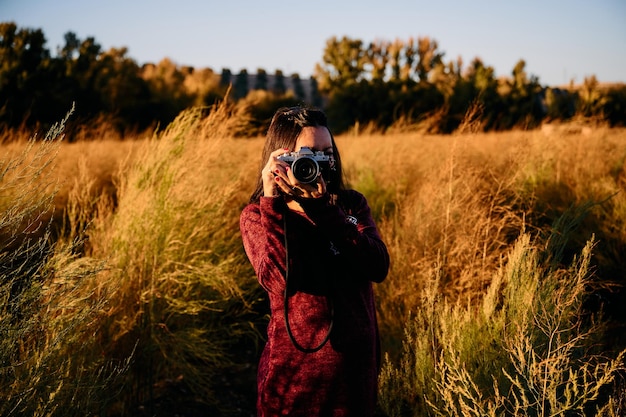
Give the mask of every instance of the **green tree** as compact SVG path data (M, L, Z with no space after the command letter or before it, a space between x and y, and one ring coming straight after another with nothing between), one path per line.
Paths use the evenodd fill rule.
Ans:
M483 120L479 122L483 125L483 129L491 128L499 116L501 109L501 101L498 92L498 85L493 67L487 66L478 58L475 58L468 70L466 79L470 86L470 96L466 102L461 116L465 117L470 106L480 103L482 113L476 116Z
M78 57L78 55L81 43L77 35L73 32L67 32L64 36L65 44L59 51L57 58L59 58L65 61L70 62Z
M431 73L431 81L436 88L443 94L447 102L452 95L456 84L461 78L461 74L463 66L463 61L460 56L456 61L445 63L441 61L434 66Z
M49 76L47 69L50 58L49 51L44 47L46 42L43 32L39 29L18 29L15 23L0 23L0 121L14 126L24 122L31 123L38 120L42 107L38 106L45 97Z
M416 52L418 57L415 70L418 80L422 82L427 82L429 75L435 67L442 63L444 54L438 51L438 44L435 40L431 40L429 37L417 38L417 45L415 45L410 49L413 50L416 46L417 50Z
M171 95L166 93L166 84L171 84L170 80L163 82L163 78L175 78L176 66L168 60L164 60L158 67L147 65L142 72L134 60L127 55L127 48L112 48L105 52L92 36L81 41L72 31L65 34L65 45L61 48L53 63L59 86L56 90L57 102L76 102L76 117L84 120L104 116L115 122L121 133L128 127L145 128L156 120L168 123L175 115L166 115L155 106L154 96L161 104L164 100L175 102L184 92L180 82L170 89ZM143 76L153 68L154 82L151 89L147 80ZM178 82L183 78L178 74Z
M504 105L506 109L506 113L500 119L496 127L502 129L508 129L517 126L525 128L536 126L543 117L543 112L539 97L542 89L536 76L528 76L525 70L526 64L524 60L519 60L512 71L512 78L506 82L505 89L501 93L504 97Z
M364 126L371 122L378 123L379 120L389 113L391 106L384 106L384 103L388 103L388 91L386 88L382 90L376 87L384 85L382 83L374 85L363 80L358 83L351 83L343 88L334 90L333 94L328 98L327 111L329 118L332 122L332 128L337 132L342 132L357 124ZM386 111L380 112L381 108L385 108ZM380 97L381 92L385 97Z
M67 52L61 58L65 64L65 74L75 83L76 89L73 93L73 99L76 103L76 116L79 118L88 118L95 117L102 112L103 108L102 96L97 90L97 85L100 71L102 70L102 66L98 61L102 52L101 46L97 43L93 37L89 37L81 42L73 33L69 32L66 35L66 44L63 50Z
M602 116L602 110L606 101L606 97L602 93L599 88L599 83L594 74L593 76L585 77L582 87L579 91L578 96L578 112L585 117Z
M214 104L223 97L219 93L219 84L220 76L214 72L211 68L202 68L196 69L188 66L187 71L184 71L184 84L186 92L193 100L191 105L196 106L209 106Z
M193 97L188 94L185 85L185 81L187 76L174 62L167 58L165 58L156 65L152 64L145 65L140 71L142 79L146 81L149 91L151 112L154 118L164 124L171 122L180 112L193 103Z
M546 115L549 120L570 119L574 114L574 100L571 94L565 90L557 88L546 88L545 93L545 97Z
M105 114L117 116L119 123L118 127L122 132L126 126L145 128L154 121L154 115L150 114L147 107L151 98L148 83L140 76L138 67L135 61L127 56L127 48L118 48L113 48L102 54L96 62L94 86L101 98L102 107L101 111ZM170 100L180 106L179 111L188 105L188 97L183 92L175 94ZM158 121L167 122L167 118Z
M321 91L329 97L329 110L338 117L348 118L338 123L343 128L355 123L364 124L373 123L381 127L385 127L399 120L416 119L425 113L430 113L443 103L445 96L429 83L428 77L434 68L442 63L443 53L439 53L437 43L429 38L411 38L405 42L397 39L392 42L384 41L371 42L366 50L361 41L345 37L340 40L334 37L328 40L324 52L323 63L317 65L315 75Z
M390 76L390 81L398 81L402 80L402 55L403 43L399 40L395 40L393 43L389 44L388 51L389 56Z
M626 85L623 84L612 88L607 92L606 102L604 106L603 113L607 120L611 126L626 126Z
M389 42L383 40L380 40L370 43L366 51L366 61L364 65L365 70L369 73L373 82L385 80L389 58L388 50L390 46Z
M317 64L315 70L315 76L318 82L319 88L323 93L332 93L334 90L343 88L351 84L359 82L365 78L365 66L367 62L367 52L363 47L362 40L352 39L345 36L340 40L335 37L330 38L327 42L323 53L322 62Z

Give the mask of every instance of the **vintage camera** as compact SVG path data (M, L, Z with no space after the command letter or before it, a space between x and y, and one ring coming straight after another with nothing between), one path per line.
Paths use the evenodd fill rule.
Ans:
M298 152L286 153L278 157L278 159L291 164L291 169L295 178L301 183L307 184L315 182L320 173L327 183L330 178L330 172L334 167L332 158L320 151L313 152L309 147L301 147Z

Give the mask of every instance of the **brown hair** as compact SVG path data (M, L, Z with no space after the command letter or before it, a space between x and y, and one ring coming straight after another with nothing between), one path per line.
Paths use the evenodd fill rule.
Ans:
M256 188L252 194L250 200L251 203L257 203L263 194L263 181L261 172L268 160L272 152L278 149L286 148L294 152L297 139L304 127L324 127L328 129L330 134L335 162L335 169L332 173L333 177L329 179L328 191L336 199L340 191L345 188L342 169L341 160L333 135L328 127L327 118L325 114L321 109L298 106L296 107L284 107L277 110L272 119L267 132L265 144L262 153Z

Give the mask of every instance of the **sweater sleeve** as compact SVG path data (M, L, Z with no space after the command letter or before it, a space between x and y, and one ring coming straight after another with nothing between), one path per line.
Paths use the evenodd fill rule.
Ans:
M364 196L356 191L348 190L344 197L345 205L350 213L346 213L339 205L330 204L328 196L315 199L303 199L299 201L306 213L337 248L343 256L351 269L357 275L378 283L383 281L387 275L390 263L389 254L372 217L370 208Z
M278 293L284 291L284 276L286 267L284 239L283 218L285 211L283 198L273 197L261 197L259 204L251 204L245 207L240 216L240 229L244 248L256 274L260 285L269 292Z

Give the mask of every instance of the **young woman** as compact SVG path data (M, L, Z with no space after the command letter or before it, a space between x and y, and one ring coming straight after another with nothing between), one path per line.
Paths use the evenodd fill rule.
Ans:
M240 225L244 247L261 285L268 293L271 312L266 345L259 362L257 411L259 416L372 416L375 410L380 349L372 282L382 282L388 273L389 255L370 213L365 197L356 191L344 188L340 156L323 112L316 109L297 107L279 109L273 117L267 134L257 186L250 201L241 214ZM299 151L304 147L318 153L319 165L324 169L310 182L302 182L302 176L292 170L292 160L285 160L284 154Z

